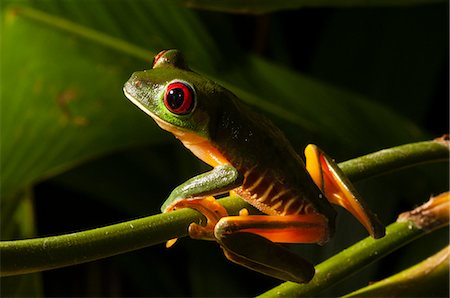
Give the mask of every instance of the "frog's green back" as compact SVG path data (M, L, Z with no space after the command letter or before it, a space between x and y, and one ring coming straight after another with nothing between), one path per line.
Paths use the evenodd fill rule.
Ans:
M253 188L251 193L258 193L259 200L251 203L266 213L280 214L284 215L293 214L300 210L300 213L317 211L326 215L334 223L335 211L324 197L309 175L302 160L285 136L272 122L262 115L257 113L250 107L243 104L228 90L224 89L219 101L219 107L216 113L216 117L210 121L210 131L211 141L230 162L236 168L246 176L243 186L244 190L240 194L245 196L245 189ZM270 201L281 193L277 200Z

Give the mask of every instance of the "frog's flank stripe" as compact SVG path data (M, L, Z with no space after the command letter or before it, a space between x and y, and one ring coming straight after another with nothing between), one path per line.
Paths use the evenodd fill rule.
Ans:
M302 200L299 196L295 196L288 199L286 199L282 200L283 204L278 206L278 203L274 208L282 215L306 214L314 212L314 210L313 206L304 200Z
M311 204L307 204L304 209L304 212L302 213L310 213L314 212L314 209Z
M302 199L301 195L289 188L281 184L274 181L267 172L260 174L256 166L255 166L247 170L243 170L244 174L244 182L243 182L241 195L243 195L251 202L253 201L257 207L268 212L273 214L284 215L303 214L311 212L314 210L312 206Z
M272 180L270 177L266 177L267 171L262 174L260 174L256 167L254 167L249 170L245 171L244 178L243 187L244 189L252 194L257 194L258 198L262 197L265 193L268 187L272 184ZM269 192L268 197L270 197L270 193Z
M278 200L277 202L273 207L277 212L278 214L283 215L290 214L292 213L288 213L290 210L286 208L289 207L288 204L290 205L296 201L297 201L297 197L287 196L282 199ZM277 204L280 202L281 202L281 204Z
M283 190L273 197L271 198L270 203L274 203L275 201L280 199L282 196L286 195L289 191L289 189L285 189Z
M264 194L258 198L258 201L263 202L268 198L270 193L274 187L274 183L272 182L266 190Z
M255 166L244 172L244 178L243 185L246 185L249 177L252 173L253 171L256 167L256 164Z
M286 215L289 210L289 206L290 208L292 204L298 201L298 197L293 197L295 198L292 198L288 201L287 202L284 207L283 212L282 211L281 215Z
M277 210L283 205L283 201L281 200L279 201L274 205L273 204L272 209Z
M299 203L299 206L294 213L295 214L300 214L305 213L301 210L304 209L305 205L305 202L303 201L299 201L300 205Z
M265 176L266 173L265 173L261 175L260 176L256 181L256 182L253 183L252 186L248 187L246 187L248 191L253 192L260 184L263 180L264 180Z

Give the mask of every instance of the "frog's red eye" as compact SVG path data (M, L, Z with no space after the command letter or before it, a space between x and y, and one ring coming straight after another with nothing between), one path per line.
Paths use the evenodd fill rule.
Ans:
M195 102L195 96L194 92L190 86L185 83L181 82L174 82L169 84L165 91L164 98L164 103L168 110L174 114L183 115L187 114L191 112L194 106Z

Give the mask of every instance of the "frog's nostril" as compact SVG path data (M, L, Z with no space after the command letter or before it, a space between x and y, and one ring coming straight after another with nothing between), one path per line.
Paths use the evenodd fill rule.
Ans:
M135 86L137 88L141 87L142 83L142 81L141 80L137 80L137 82L136 80L134 84Z

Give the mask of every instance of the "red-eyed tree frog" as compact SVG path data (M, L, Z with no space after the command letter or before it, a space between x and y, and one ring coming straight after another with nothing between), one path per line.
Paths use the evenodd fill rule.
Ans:
M307 261L278 243L326 243L334 231L336 212L330 203L342 206L354 215L374 238L384 237L385 228L370 210L335 163L313 144L305 148L306 165L280 130L266 118L244 104L229 90L189 69L180 50L164 50L154 58L152 69L133 73L124 86L124 93L129 100L154 119L161 128L170 132L200 159L214 168L210 171L197 176L176 187L162 206L162 212L167 212L180 208L192 208L202 213L208 220L206 227L193 223L189 226L189 233L192 238L215 240L221 245L227 258L234 262L278 279L302 283L310 281L315 272L314 267ZM250 215L243 209L238 216L229 216L226 211L212 196L230 192L232 191L261 211L264 215Z

